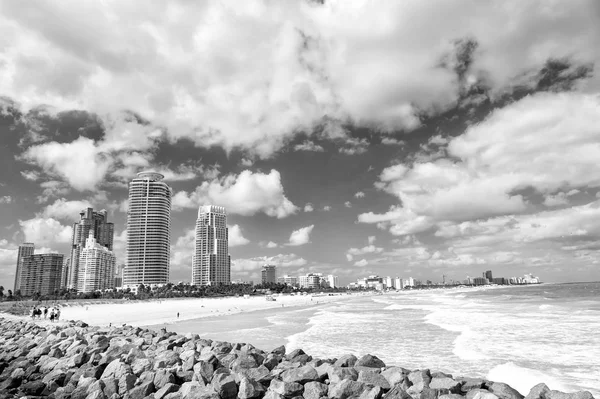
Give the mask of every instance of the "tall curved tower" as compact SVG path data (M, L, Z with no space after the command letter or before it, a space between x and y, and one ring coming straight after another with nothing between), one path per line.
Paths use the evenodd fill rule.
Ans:
M136 286L140 284L163 284L169 282L170 235L171 188L162 181L164 175L154 172L140 172L129 184L129 199L127 223L127 262L123 275L123 285Z

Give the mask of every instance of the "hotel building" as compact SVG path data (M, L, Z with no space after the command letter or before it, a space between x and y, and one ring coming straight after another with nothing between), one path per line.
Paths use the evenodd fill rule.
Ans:
M231 284L231 279L230 275L231 263L230 256L228 250L228 238L227 217L225 207L210 205L206 205L199 208L195 231L195 251L192 260L192 285L208 285Z
M60 254L36 254L22 257L22 267L20 279L20 291L23 296L30 296L36 293L43 295L51 295L61 288L61 277L64 255Z
M171 189L166 183L162 182L164 175L154 172L140 172L129 184L129 191L127 219L127 260L123 275L123 286L137 286L141 284L163 284L169 282L170 242Z
M112 251L101 245L97 241L94 237L91 231L84 247L80 253L78 290L81 292L92 292L105 289L114 288L115 260L115 256Z
M268 283L275 283L277 282L276 271L276 266L272 265L264 265L262 268L261 272L262 282L263 284Z
M79 284L80 278L80 254L86 243L87 238L92 234L99 244L111 251L113 248L114 224L107 221L107 210L102 210L96 213L92 208L88 208L80 212L80 220L73 224L73 230L71 244L70 260L67 264L67 270L63 270L64 279L63 283L67 288L80 290Z
M14 286L14 292L20 289L21 283L21 278L23 266L22 265L24 257L29 256L34 254L35 247L33 243L24 243L18 247L17 265L16 266Z

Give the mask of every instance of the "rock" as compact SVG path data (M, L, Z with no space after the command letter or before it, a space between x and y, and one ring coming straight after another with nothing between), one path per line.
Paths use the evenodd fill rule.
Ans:
M315 367L313 366L317 372L319 379L323 381L328 377L328 373L329 369L333 367L330 363L324 363L320 365Z
M464 397L462 395L458 394L446 394L438 396L438 399L464 399Z
M234 377L228 374L220 373L219 374L215 374L211 381L211 385L213 389L218 395L222 399L232 399L236 397L238 393L238 389Z
M412 397L402 388L401 384L397 384L385 395L385 399L412 399Z
M243 354L239 356L234 360L230 364L230 368L233 370L242 369L257 368L261 363L257 361L255 357L249 354Z
M305 384L304 387L303 397L306 399L319 399L322 397L327 396L328 390L328 385L319 382L313 381Z
M106 395L101 390L97 390L90 393L86 396L86 399L107 399Z
M356 361L357 362L353 365L356 367L360 366L362 367L377 368L383 368L385 367L385 363L375 356L367 354L362 357Z
M494 394L484 389L473 389L466 394L466 399L498 399L498 397Z
M254 380L260 383L268 386L273 377L271 374L269 369L262 365L256 368L252 368L245 371L245 375L249 378Z
M411 389L415 392L420 393L424 388L428 388L431 380L431 376L429 370L425 369L426 370L419 370L413 371L409 373L407 378L412 384Z
M270 370L274 369L281 361L282 360L282 356L281 355L270 353L272 354L267 355L262 364Z
M379 387L383 389L384 391L388 391L391 387L391 386L387 379L382 375L378 373L371 371L360 371L358 376L357 381L362 382L369 385Z
M154 392L155 390L154 384L151 382L145 382L140 385L135 387L129 391L129 398L132 399L142 399Z
M465 394L470 391L474 389L479 389L483 387L486 381L485 380L480 378L476 378L460 377L461 378L457 378L454 380L461 382L461 392Z
M242 399L250 399L259 398L263 396L266 390L260 383L254 380L250 379L246 377L242 377L240 381L237 398Z
M286 352L286 350L285 346L282 345L272 350L271 353L282 356L285 356Z
M376 386L366 390L360 395L359 399L379 399L382 395L384 390L380 387Z
M550 390L545 383L540 383L531 388L530 392L529 393L525 398L526 399L546 399L546 395L550 392Z
M461 392L461 383L456 381L451 378L445 377L440 378L433 378L429 384L429 388L439 390L447 390L448 392L457 394Z
M279 379L273 379L270 383L269 390L277 393L286 398L291 398L297 395L301 395L304 389L302 385L298 383L294 382L285 382Z
M335 366L342 367L353 367L356 363L358 359L355 355L349 354L348 354L341 356L334 364Z
M168 383L154 393L154 398L157 399L163 399L170 393L175 392L179 390L180 386L172 383Z
M391 367L381 372L381 375L384 376L391 386L395 386L397 384L401 382L405 379L409 372L409 371L401 367Z
M284 399L284 397L280 394L276 392L268 389L263 399Z
M318 380L319 378L318 374L314 368L310 366L307 365L296 368L292 368L287 370L281 374L281 379L285 382L296 382L302 384L312 381Z
M103 391L107 397L108 398L109 398L114 394L118 394L119 390L119 381L113 378L109 378L101 380L104 385L104 387Z
M197 397L200 393L206 389L205 385L200 383L197 381L193 381L191 382L186 382L180 386L179 392L181 395L181 399L192 399Z
M140 359L135 359L131 364L132 373L138 376L141 375L142 372L147 371L152 369L152 364L150 360L146 358L138 358Z
M101 376L102 379L113 377L113 378L120 379L124 375L130 373L132 371L130 366L122 362L118 359L115 359L108 364L106 368L103 372Z
M126 393L127 392L133 388L137 379L136 375L129 373L127 373L123 375L118 379L118 392L122 394Z
M88 395L96 391L103 391L105 387L105 383L101 380L97 380L88 386L87 391Z
M345 379L338 383L334 383L329 385L328 392L328 397L338 399L347 399L347 398L360 396L366 389L367 387L364 383L347 379Z
M351 380L356 381L358 377L358 372L354 368L331 366L328 371L328 377L331 383L337 383L343 380Z
M46 384L44 382L40 381L31 381L24 384L20 387L23 392L29 395L36 396L40 395L44 390L46 388Z
M155 388L155 389L159 390L169 383L173 383L172 384L176 382L176 378L172 372L164 369L159 369L161 370L156 371L153 381Z
M524 397L517 391L511 387L507 384L503 383L494 382L486 388L501 399L523 399Z

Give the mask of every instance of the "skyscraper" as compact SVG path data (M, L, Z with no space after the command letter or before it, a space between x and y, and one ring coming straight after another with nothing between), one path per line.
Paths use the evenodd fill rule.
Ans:
M80 280L79 276L80 270L80 254L91 231L98 244L112 251L113 247L114 228L114 224L107 221L107 210L102 210L96 213L92 208L88 208L80 212L80 220L73 224L72 243L71 248L70 261L68 264L68 269L62 273L67 277L66 287L72 289L79 289L78 284Z
M493 282L493 277L492 272L493 271L489 270L485 272L483 277L488 279L488 280L490 283Z
M115 261L115 255L107 248L99 244L91 231L84 247L80 252L79 269L79 277L78 286L80 292L93 292L99 290L103 290L114 287Z
M18 247L18 253L17 262L15 274L14 291L15 292L20 289L22 269L23 257L33 255L35 247L33 243L24 243Z
M263 284L268 283L275 283L277 282L276 273L276 266L272 265L264 265L262 268L261 272L262 282Z
M38 254L23 257L20 288L22 296L30 296L37 292L42 295L49 295L60 289L61 277L64 255L60 254Z
M195 250L192 262L192 285L206 285L229 284L231 283L230 271L231 265L230 257L228 251L228 233L226 212L224 207L209 205L199 207L195 233Z
M123 285L134 286L141 284L163 284L169 282L170 237L171 188L161 180L165 177L157 172L140 172L129 184L129 200L127 223L127 262L123 274Z

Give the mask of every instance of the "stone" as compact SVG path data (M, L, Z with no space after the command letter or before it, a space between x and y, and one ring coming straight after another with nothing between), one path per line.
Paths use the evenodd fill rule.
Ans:
M331 367L332 369L332 365L328 363L324 363L320 365L315 367L313 366L317 372L319 379L320 380L324 381L328 376L328 372Z
M268 368L262 365L258 367L246 370L244 374L249 378L254 380L262 384L267 385L269 384L273 377L270 372Z
M268 389L263 399L284 399L284 397L280 394L276 392Z
M271 353L282 356L285 356L286 352L286 350L285 346L282 345L272 350Z
M238 389L237 385L233 376L222 373L218 373L220 374L215 374L211 381L211 385L213 389L218 395L222 399L232 399L236 397L238 393Z
M334 383L329 385L328 392L328 397L338 399L345 399L360 396L368 387L364 383L347 379L345 379L338 383Z
M356 381L358 377L358 372L354 368L348 367L343 367L331 366L328 371L328 377L331 383L337 383L343 380L351 380Z
M272 353L267 355L262 364L270 370L273 370L282 360L282 356L277 354Z
M446 394L438 396L438 399L464 399L464 397L462 395L458 394Z
M466 394L466 399L498 399L498 397L494 394L484 389L473 389Z
M242 377L239 384L238 394L237 395L239 399L250 399L259 398L263 396L266 391L263 385L256 381L246 377Z
M21 385L20 389L25 393L29 395L36 396L40 395L44 390L46 388L46 384L44 382L37 380L39 381L31 381Z
M101 377L103 379L112 377L118 379L124 375L130 373L132 371L130 366L122 362L118 359L115 359L108 364Z
M86 396L86 399L107 399L106 395L101 390L97 390L90 393Z
M461 382L456 381L451 378L445 377L440 378L433 378L429 384L429 388L439 390L446 390L452 393L457 394L461 392Z
M481 389L484 385L486 381L485 380L480 378L476 378L460 377L461 378L457 378L454 380L461 382L461 392L464 394L474 389Z
M397 384L385 395L385 399L412 399L412 397L402 388L401 384Z
M360 371L358 376L357 381L362 382L369 385L379 387L383 389L384 391L388 391L391 387L391 386L387 379L382 375L376 372L370 371Z
M359 366L363 367L378 368L383 368L385 367L385 363L376 356L375 356L368 354L362 357L356 361L354 365L355 367Z
M137 378L134 374L128 373L127 373L123 375L118 379L118 392L122 394L126 392L127 392L133 388L136 382Z
M135 387L129 391L129 398L132 399L142 399L154 392L155 392L155 388L152 382L145 382L147 383L143 383L140 385Z
M163 369L159 369L161 370L156 371L155 376L153 382L156 389L158 390L165 386L166 384L171 383L176 383L176 379L174 374L170 371Z
M378 399L382 396L383 392L382 388L378 386L376 386L371 388L364 391L359 397L359 399Z
M531 389L527 396L525 396L525 399L546 399L546 395L550 392L550 390L545 383L540 383L531 388Z
M591 393L587 391L579 391L571 393L565 393L553 390L545 394L546 399L594 399Z
M136 359L131 363L131 365L132 373L138 376L141 375L142 372L147 371L152 369L152 364L149 358L140 358Z
M273 379L270 383L269 390L277 393L286 398L291 398L298 395L302 394L304 388L301 384L294 382L285 382L279 379Z
M328 386L322 383L314 381L312 381L305 384L304 387L303 397L306 399L319 399L323 397L327 396L328 390Z
M312 381L318 380L319 376L315 369L309 365L305 365L297 368L293 368L287 370L281 374L281 379L285 382L296 382L302 384Z
M424 388L428 388L431 380L431 376L429 370L425 369L426 370L418 370L410 372L407 377L412 384L411 389L415 392L420 393Z
M401 382L405 379L409 372L409 371L401 367L392 367L382 370L381 375L386 378L386 379L392 387Z
M523 399L524 397L516 390L505 383L493 382L492 384L488 385L487 390L491 392L497 396L501 399Z
M106 379L100 380L104 383L104 387L103 391L108 398L109 398L114 394L118 394L119 392L119 381L113 378L108 378Z
M176 392L179 390L180 386L176 384L170 383L168 383L154 393L154 398L157 399L164 399L169 393Z
M356 363L358 359L355 355L349 354L348 354L341 356L334 364L335 366L342 367L353 367Z
M98 391L103 391L105 387L105 383L101 380L97 380L93 382L88 386L87 391L88 395L93 392Z

